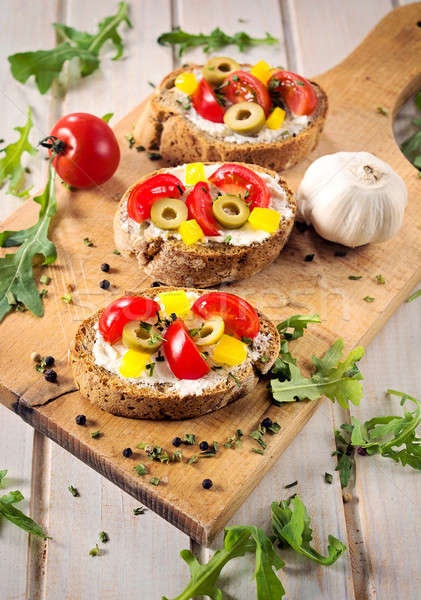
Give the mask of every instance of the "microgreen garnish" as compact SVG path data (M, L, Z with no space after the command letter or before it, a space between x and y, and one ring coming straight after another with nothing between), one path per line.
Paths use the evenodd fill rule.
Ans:
M101 20L98 24L98 31L95 35L80 31L64 24L54 23L54 27L58 36L59 44L50 50L41 50L33 52L18 53L8 57L13 77L19 82L24 83L33 75L40 94L46 93L54 82L59 82L61 94L67 90L63 84L64 78L60 77L65 62L78 58L79 77L85 77L90 75L100 67L100 51L105 42L111 41L117 51L113 61L123 56L123 44L122 39L118 32L118 27L124 22L131 28L131 24L128 15L128 4L120 1L117 13Z
M386 281L383 276L384 275L379 274L377 275L376 276L376 280L378 284L385 284L386 282Z
M273 45L279 41L267 32L265 38L254 38L243 32L238 32L231 36L225 33L217 26L209 35L201 33L197 34L193 34L186 32L179 28L164 33L159 36L157 40L159 44L164 45L178 46L178 55L182 56L187 49L195 47L202 46L205 53L217 50L231 44L235 44L241 52L250 47L256 44L266 44Z
M265 433L266 433L266 429L260 425L259 425L257 430L252 431L249 435L249 437L250 437L257 441L257 442L261 447L264 450L267 446L267 445L263 438Z
M145 475L148 471L146 467L141 463L140 463L134 467L134 469L139 476L141 476Z
M160 479L159 477L152 477L149 481L150 484L156 486L158 486L159 485L161 480Z
M228 244L230 243L232 239L232 235L228 235L224 238L223 242Z
M89 553L90 556L98 556L100 552L98 545L97 543L95 546L95 547L90 550Z
M333 480L333 475L327 472L325 472L324 477L325 482L328 484L332 484Z
M227 439L224 444L224 447L233 449L239 446L244 435L241 429L237 429L234 435L228 438Z
M101 432L98 430L99 431L91 432L91 438L96 439L100 437L101 436Z
M154 372L155 364L156 363L152 362L146 365L146 369L150 370L149 371L149 376L152 377Z
M367 295L367 296L364 297L363 300L368 303L371 303L375 301L375 298Z
M107 543L109 541L109 537L107 533L105 531L101 531L98 536L101 543Z
M378 113L384 116L386 116L388 115L388 111L381 106L378 106L376 110L377 110Z
M69 485L68 489L71 494L75 497L79 497L80 494L79 493L77 489L73 485Z
M356 275L349 275L348 278L350 280L358 280L362 279L362 276Z

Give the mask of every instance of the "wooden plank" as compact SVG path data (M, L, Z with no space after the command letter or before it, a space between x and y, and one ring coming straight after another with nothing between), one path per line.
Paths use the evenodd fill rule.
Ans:
M105 259L113 265L120 265L113 256L109 225L115 206L114 200L132 180L134 172L141 174L152 168L147 158L127 149L124 137L141 108L127 116L116 128L124 154L118 177L102 186L100 228L96 209L91 211L95 192L59 193L61 212L58 225L53 233L59 249L59 261L50 271L57 279L47 306L47 318L40 323L28 314L9 316L2 326L10 343L9 355L1 354L4 387L10 387L20 396L19 407L22 416L123 487L148 503L157 511L200 542L212 537L234 512L299 430L316 406L306 403L269 409L269 413L283 424L282 434L274 437L265 457L250 455L248 445L228 461L226 452L218 459L196 467L155 465L154 474L169 476L171 484L152 489L125 466L119 457L121 440L153 441L167 447L174 433L188 427L202 439L212 437L222 440L238 426L248 433L268 410L266 390L261 384L256 393L219 412L185 424L124 421L97 411L75 394L69 395L73 385L65 360L75 323L95 306L109 300L112 295L97 291L98 265ZM334 247L317 238L312 232L293 235L288 248L270 269L230 288L262 307L275 320L302 309L320 312L324 322L317 333L311 333L296 345L298 356L308 357L312 351L322 352L337 335L345 335L348 348L360 341L367 343L384 323L419 276L420 251L417 245L419 215L415 207L416 181L413 170L398 152L385 119L374 110L380 91L391 114L398 103L394 78L409 91L416 84L412 81L419 73L416 57L418 40L411 26L418 8L411 7L396 12L380 24L370 38L341 66L320 78L335 108L328 122L325 136L312 158L338 148L351 149L363 146L391 162L407 181L410 194L410 202L404 227L391 243L351 251L343 260L334 259ZM46 345L45 323L60 324L63 332L48 342L50 350L58 357L59 385L54 387L24 370L11 382L10 360L17 345L16 333L22 326L29 341L37 339L40 346ZM100 440L93 440L74 425L74 414L84 412L105 434ZM127 262L112 279L118 290L130 287L139 276L134 264ZM74 306L63 307L59 299L67 277L74 277L78 287ZM204 472L220 484L213 492L211 505L208 497L198 493ZM368 86L356 93L352 85L354 72L370 77ZM360 272L367 278L364 292L346 277L351 272ZM308 161L288 173L291 184L295 187ZM85 248L81 242L86 232L95 232L96 248ZM234 470L243 487L223 478L224 469ZM374 275L381 271L390 283L381 290L375 282ZM84 277L89 305L81 303L79 293ZM376 302L369 306L361 297L376 289ZM317 260L304 266L302 258L313 249ZM350 320L350 310L358 305L359 320ZM29 412L26 405L50 402ZM405 27L405 45L401 47L399 33ZM394 259L395 255L411 257L400 264ZM401 73L401 59L407 62L407 72ZM296 268L297 286L290 289ZM13 219L24 221L22 214L18 212ZM269 293L275 280L278 284L276 291ZM29 206L24 218L31 218ZM71 273L64 261L74 269Z

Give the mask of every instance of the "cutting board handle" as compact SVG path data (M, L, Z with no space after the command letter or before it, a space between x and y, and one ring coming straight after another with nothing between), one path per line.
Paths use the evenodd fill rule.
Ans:
M356 86L361 94L362 103L387 108L393 116L408 98L421 88L421 2L397 8L385 16L366 37L363 41L345 60L329 71L317 78L323 86L326 77L330 89L333 81L335 85L342 87L342 91L350 86Z

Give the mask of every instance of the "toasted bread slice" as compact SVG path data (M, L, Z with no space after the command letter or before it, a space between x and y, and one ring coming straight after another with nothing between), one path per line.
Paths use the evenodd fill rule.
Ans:
M170 165L201 161L244 162L253 163L278 171L287 169L298 163L312 151L317 145L324 126L328 108L328 100L325 92L317 83L311 82L318 96L318 105L307 126L295 135L270 142L236 143L217 138L202 130L184 115L185 111L179 103L178 91L174 84L176 78L181 72L201 70L201 66L192 64L178 69L166 76L150 98L134 128L133 135L137 144L159 152L164 160ZM251 65L241 65L245 68Z
M247 245L235 246L230 244L210 241L206 244L195 244L187 247L181 240L157 238L147 239L142 230L137 231L130 228L122 229L122 223L127 220L127 200L132 189L138 184L152 176L166 171L166 168L156 171L145 176L131 186L122 197L114 218L114 234L116 247L123 255L136 257L141 267L147 274L164 283L178 286L207 287L246 278L260 271L275 260L286 243L293 227L296 209L296 202L285 180L273 171L254 165L245 164L245 166L259 173L264 173L274 178L279 185L283 188L290 213L290 217L282 216L278 231L262 241Z
M264 348L256 348L257 357L233 368L234 378L225 370L215 371L211 385L195 393L181 394L179 390L173 390L171 383L161 383L145 386L125 380L95 363L93 351L96 335L96 325L102 312L100 310L82 323L79 327L75 337L71 353L72 366L74 378L82 396L88 399L91 403L112 414L135 418L157 420L168 419L175 420L196 417L219 409L251 392L257 384L258 378L257 373L268 373L279 353L280 345L279 335L274 324L259 312L261 339L264 339ZM164 291L170 291L177 288L165 287L158 287L135 292L129 292L124 295L140 295L153 298ZM183 288L186 292L205 293L204 290Z

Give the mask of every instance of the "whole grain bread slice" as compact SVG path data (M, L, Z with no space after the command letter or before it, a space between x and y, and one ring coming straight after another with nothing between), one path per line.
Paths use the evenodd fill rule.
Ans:
M291 214L289 218L282 215L278 231L263 241L241 246L236 246L218 242L211 242L186 246L181 240L160 238L146 239L141 232L122 229L122 223L126 217L127 200L132 189L140 183L154 175L165 172L164 168L144 176L131 186L122 197L114 218L114 234L116 248L126 257L132 256L137 258L140 266L147 274L164 283L178 286L207 287L247 278L263 269L275 260L285 245L293 227L296 209L296 202L285 180L273 171L256 165L245 164L243 165L259 173L265 173L274 178L285 191Z
M311 81L318 97L318 104L309 124L296 135L268 143L234 143L215 138L200 129L183 114L184 110L177 100L177 89L174 84L176 78L181 72L200 70L200 65L191 64L173 71L164 78L148 101L140 117L134 126L133 135L137 144L159 152L164 160L170 165L202 161L246 162L257 164L280 172L295 165L308 155L317 145L325 123L328 107L328 100L325 91L315 82ZM241 65L245 68L251 65Z
M260 330L268 339L264 352L264 358L260 357L254 361L249 361L235 370L235 378L228 375L221 376L216 384L204 390L199 394L181 395L172 389L168 383L157 384L147 387L129 382L97 365L92 352L96 334L95 325L103 311L99 310L80 325L77 331L71 351L71 357L73 376L82 396L98 407L113 414L132 418L156 420L170 419L175 420L193 418L217 410L246 395L254 389L258 381L258 373L268 373L279 353L280 345L279 335L275 326L270 320L259 312ZM133 292L126 292L125 295L140 295L152 298L164 291L169 291L181 288L159 287ZM191 291L201 294L204 290L182 288L186 291Z

